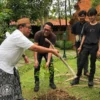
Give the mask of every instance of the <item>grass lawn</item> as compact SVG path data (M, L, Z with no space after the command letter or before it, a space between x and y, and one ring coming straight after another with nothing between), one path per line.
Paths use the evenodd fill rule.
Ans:
M95 82L96 82L93 88L89 88L87 84L88 83L87 81L87 77L83 75L82 74L82 79L84 79L85 80L81 80L79 85L75 86L70 86L70 81L65 81L69 78L73 76L72 75L68 68L61 62L58 58L54 57L55 76L55 83L56 85L58 90L62 89L63 90L68 92L71 96L75 96L77 98L81 100L100 100L100 76L99 78L100 74L100 62L98 59L96 62L96 67L97 67L95 75ZM49 83L49 79L48 81L49 77L48 70L46 70L45 65L45 61L42 62L42 65L40 73L40 89L38 93L35 93L33 89L34 89L34 78L33 71L34 73L33 63L34 65L33 56L33 52L27 51L26 54L27 54L29 58L31 63L29 64L24 64L24 62L22 58L20 62L19 62L17 66L19 66L18 69L20 74L21 82L22 87L23 95L27 100L33 100L34 97L37 97L45 93L49 93L48 92L53 90L51 88L50 90ZM71 50L67 50L66 53L67 58L66 61L73 69L76 73L76 58L75 51ZM63 51L60 51L61 55L63 55Z

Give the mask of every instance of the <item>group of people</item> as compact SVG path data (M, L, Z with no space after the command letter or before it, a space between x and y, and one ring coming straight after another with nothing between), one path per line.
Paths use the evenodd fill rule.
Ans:
M97 10L95 8L91 8L91 10L90 8L86 14L86 11L83 11L79 12L79 15L80 21L74 24L72 28L72 33L75 34L76 40L76 48L77 48L76 50L78 55L77 58L77 78L74 79L71 83L71 85L74 85L79 84L79 81L82 74L82 70L84 67L84 73L87 77L88 75L88 86L91 87L95 84L94 83L93 81L96 68L96 61L97 55L100 56L100 23L97 22ZM88 58L90 58L90 71L88 74ZM89 20L87 23L85 20L86 15L87 15Z
M36 84L39 83L39 79L36 75L36 74L39 69L38 65L39 66L41 58L42 58L42 53L47 60L47 64L46 62L47 67L49 67L51 60L50 62L51 57L49 57L53 54L58 57L59 57L59 53L57 49L52 49L50 46L50 44L46 43L44 45L46 44L46 46L45 47L41 46L40 46L41 44L40 39L38 41L38 37L36 37L35 42L36 40L36 44L31 42L27 37L30 35L31 29L31 23L29 19L30 18L22 18L17 21L17 28L16 30L12 32L12 34L7 37L2 43L0 46L0 100L24 100L22 96L22 92L21 88L19 75L17 70L16 70L15 66L18 62L22 56L24 51L27 49L32 50L30 51L35 51L35 56L34 56L36 61L35 66L35 78ZM52 33L52 25L49 23L44 26L44 30L43 33L45 33L45 36L48 36L49 39L50 34L47 33ZM54 73L51 73L50 78L50 87L55 88L56 88L55 83L54 85L53 79ZM57 38L53 34L54 38L51 38L53 43L55 43L55 40L53 40ZM34 91L38 91L39 89L35 87ZM38 56L37 52L39 52L40 55ZM45 39L42 37L43 40L41 40L42 41ZM46 54L47 54L48 52L48 58ZM51 70L51 67L48 69ZM49 48L46 48L46 47L47 46ZM39 62L38 60L39 57ZM39 35L41 35L40 33Z
M43 27L43 30L41 30L35 33L34 39L34 43L30 41L27 37L30 35L31 29L31 23L29 18L22 18L17 20L17 28L12 33L9 37L6 38L0 46L0 100L24 100L24 98L22 96L22 92L21 88L19 75L17 70L16 70L15 66L18 62L23 54L24 51L28 49L32 51L34 51L34 74L35 84L34 91L37 92L39 91L39 86L40 82L39 78L39 74L42 58L44 57L46 61L46 66L48 69L50 73L49 81L49 85L52 89L56 89L56 86L54 82L54 70L52 54L53 54L58 57L59 57L59 53L57 49L52 48L52 46L44 39L46 38L54 45L56 41L56 36L53 32L53 24L50 22L46 22ZM71 83L71 85L74 85L79 84L79 80L82 74L82 70L84 67L84 75L88 76L88 86L92 86L94 85L93 82L95 71L96 64L95 66L96 58L96 54L100 55L100 46L99 42L100 38L100 25L97 21L96 19L97 13L96 9L92 8L86 13L85 11L81 11L79 14L80 21L74 24L72 28L72 33L75 34L76 40L77 63L77 78L74 79ZM88 75L88 57L90 54L90 71ZM87 23L85 20L86 14L88 16L89 20Z

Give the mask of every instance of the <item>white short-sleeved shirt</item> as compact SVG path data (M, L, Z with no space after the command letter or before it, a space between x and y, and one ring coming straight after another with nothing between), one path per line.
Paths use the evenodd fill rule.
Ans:
M28 41L27 37L25 37L21 31L17 30L15 30L9 37L4 40L0 47L0 69L1 69L6 72L12 74L13 74L13 69L20 59L24 51L32 46L33 44L29 39Z

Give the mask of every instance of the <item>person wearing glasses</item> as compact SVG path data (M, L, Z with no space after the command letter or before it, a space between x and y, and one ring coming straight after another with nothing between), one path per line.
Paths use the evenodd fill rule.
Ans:
M58 57L59 57L58 50L50 48L46 48L41 46L38 46L36 45L27 38L30 34L31 30L31 23L29 18L22 18L17 21L17 29L8 37L4 40L0 46L0 100L24 100L22 96L22 92L20 83L20 79L19 79L15 69L15 66L18 62L22 56L23 52L28 49L32 51L34 51L42 53L48 53L48 52L52 53Z
M49 85L52 89L56 89L56 86L54 82L54 70L53 63L52 54L50 53L41 53L35 52L34 55L34 72L35 84L34 91L37 92L39 91L39 82L40 84L39 76L41 61L43 57L44 57L46 61L46 65L45 65L49 70L50 75L49 78ZM56 36L53 32L53 24L50 22L46 22L44 25L43 30L41 30L37 32L36 33L34 36L34 40L35 44L41 46L49 48L52 48L49 43L45 41L45 39L46 37L49 41L50 39L50 42L54 45L56 41Z

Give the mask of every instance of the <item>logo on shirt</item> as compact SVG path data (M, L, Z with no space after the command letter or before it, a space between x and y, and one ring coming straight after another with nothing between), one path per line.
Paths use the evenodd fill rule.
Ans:
M95 29L90 29L90 32L94 33L95 31Z

